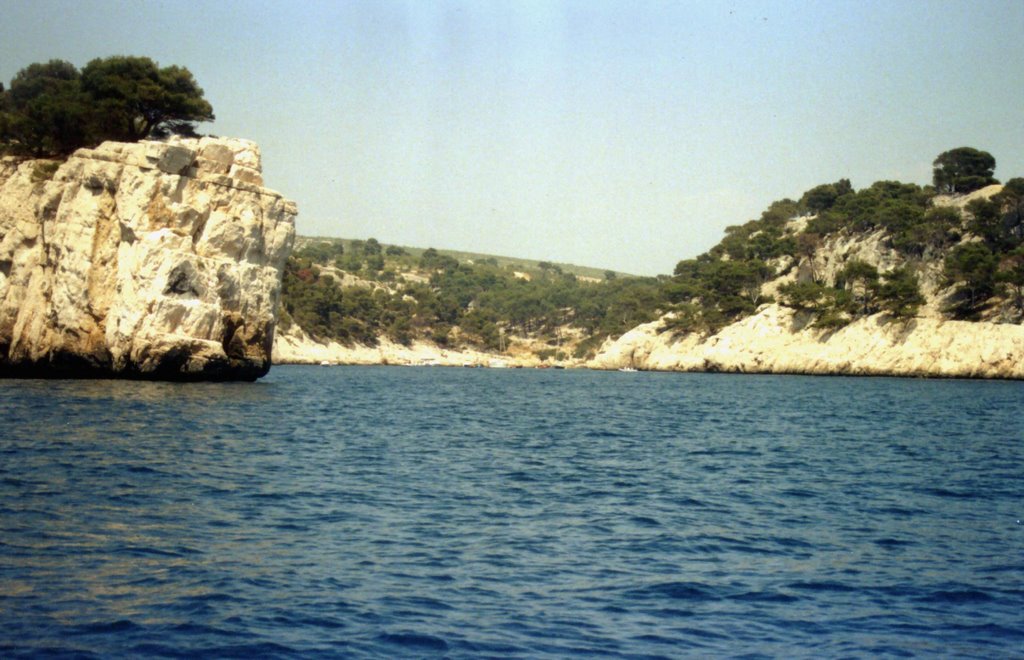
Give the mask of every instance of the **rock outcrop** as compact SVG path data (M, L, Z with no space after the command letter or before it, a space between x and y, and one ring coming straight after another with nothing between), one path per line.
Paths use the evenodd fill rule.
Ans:
M642 325L607 343L587 366L600 369L633 368L652 370L833 375L874 375L1024 379L1024 329L1021 325L918 318L905 322L891 322L885 313L863 318L835 332L809 327L801 314L787 307L772 304L708 337L693 333L680 336L664 330L662 320Z
M206 138L130 144L107 142L94 149L80 149L64 164L6 159L0 162L0 376L115 377L192 380L255 379L267 373L270 363L283 266L293 243L296 206L278 193L263 187L258 146L245 140Z
M619 338L605 342L587 366L600 369L633 368L653 370L842 375L911 376L1024 379L1024 331L1017 308L1006 298L986 307L977 322L950 320L946 311L954 291L944 275L944 252L928 250L912 262L893 247L884 228L865 232L840 232L826 237L812 255L778 264L779 277L762 285L761 295L777 298L782 284L812 279L833 286L840 272L854 259L866 263L883 273L910 264L917 278L925 301L911 320L895 321L885 313L858 318L838 330L815 327L813 314L777 304L764 304L753 314L739 320L709 336L702 333L678 333L669 329L671 316L636 327ZM1003 189L998 183L966 195L934 197L933 206L950 206L962 211L974 200L991 198ZM793 237L802 230L810 218L804 217L789 221L786 229ZM960 239L966 243L978 239L967 234Z

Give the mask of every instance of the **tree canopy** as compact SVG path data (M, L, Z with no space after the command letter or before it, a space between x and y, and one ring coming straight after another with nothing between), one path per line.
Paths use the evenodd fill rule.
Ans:
M86 142L89 130L90 114L77 69L69 63L57 59L44 63L35 63L18 72L11 82L10 89L0 94L0 141L12 151L26 155L41 156L69 153Z
M214 120L213 110L189 69L176 65L161 67L147 57L114 56L91 60L81 72L71 63L60 60L32 64L17 73L7 90L0 86L0 147L11 153L32 156L63 156L83 146L93 146L105 140L133 141L172 134L195 135L195 123Z
M967 193L998 182L993 176L996 163L995 159L990 153L969 147L961 147L941 153L933 163L933 182L938 192L951 193Z

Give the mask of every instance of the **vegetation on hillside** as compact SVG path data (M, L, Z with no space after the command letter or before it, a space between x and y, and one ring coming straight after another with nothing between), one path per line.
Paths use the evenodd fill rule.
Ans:
M35 157L64 157L80 147L94 146L105 140L133 141L172 134L195 135L195 122L214 121L213 110L189 69L175 65L162 67L146 57L114 56L92 60L80 71L71 63L60 60L32 64L17 73L6 90L0 83L0 151L15 155Z
M929 291L940 290L945 315L963 319L999 318L1017 322L1024 316L1024 178L1011 178L998 194L961 205L935 205L935 195L965 195L994 183L995 157L970 146L945 151L934 160L932 186L883 180L857 191L848 179L817 185L798 198L775 201L756 219L727 228L721 242L703 255L678 262L672 276L642 278L570 268L548 262L523 263L507 259L386 246L376 241L311 240L289 259L284 279L284 323L295 322L318 338L373 344L383 335L404 344L422 338L442 345L465 344L502 351L511 339L529 341L551 355L587 356L605 338L662 317L667 328L679 333L711 333L756 311L760 305L774 301L804 312L816 327L832 329L880 311L895 321L913 318L928 301L922 293L921 276L928 275ZM213 110L188 68L160 65L145 57L116 56L91 60L82 70L61 59L32 64L18 72L7 88L0 84L0 153L29 157L60 157L108 139L130 141L173 134L194 135L196 122L214 120ZM885 270L860 259L848 259L839 270L821 271L822 255L838 242L873 236L899 257ZM32 174L39 182L53 176L54 163L39 163Z
M381 335L403 344L419 337L443 346L457 343L500 352L512 336L533 338L550 345L553 356L582 333L592 337L619 334L636 325L658 318L661 284L657 278L614 277L601 281L579 277L549 262L537 262L528 272L500 266L496 257L467 263L431 248L416 257L400 247L382 245L374 239L350 242L347 251L342 242L323 238L296 251L288 261L284 278L283 305L286 325L291 320L316 337L374 345ZM352 283L342 287L343 279Z
M802 311L814 326L833 330L863 316L884 312L891 321L911 320L927 301L920 282L928 264L941 265L944 311L951 318L977 319L1010 309L1018 323L1024 312L1024 178L1010 179L998 195L971 201L962 211L956 206L932 204L939 191L958 195L991 184L995 161L988 153L961 147L936 158L933 187L883 180L857 191L847 179L815 186L799 198L773 201L758 219L727 228L721 242L703 255L678 262L672 277L643 278L608 275L601 280L582 278L548 262L537 262L526 272L492 258L461 260L432 248L418 254L373 240L344 242L330 239L311 241L289 259L284 282L285 324L295 322L316 337L372 344L382 335L403 343L422 338L443 345L470 345L500 352L512 338L548 347L544 356L590 356L606 337L618 335L639 324L665 317L665 328L678 333L711 333L756 311L763 303L776 302ZM861 259L848 259L837 272L818 272L822 254L839 240L863 240L872 235L897 256L897 266L884 270Z

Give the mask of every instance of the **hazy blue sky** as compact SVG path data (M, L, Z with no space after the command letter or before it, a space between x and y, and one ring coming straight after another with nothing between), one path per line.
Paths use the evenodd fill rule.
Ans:
M678 260L697 255L718 241L725 226L757 217L771 200L797 196L814 185L848 176L859 189L883 178L929 183L934 156L956 146L974 146L993 153L1000 179L1024 175L1024 1L676 2L614 1L203 2L104 0L0 0L0 81L33 62L60 57L81 67L94 57L129 53L191 68L213 106L218 120L201 131L254 139L263 147L265 183L299 202L298 232L562 261L645 274L670 273Z

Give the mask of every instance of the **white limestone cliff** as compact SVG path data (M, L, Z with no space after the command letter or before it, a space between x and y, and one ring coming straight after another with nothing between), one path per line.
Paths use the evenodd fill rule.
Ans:
M884 313L860 319L835 332L805 326L807 319L788 307L772 304L708 337L693 333L679 336L662 330L662 321L641 325L613 341L606 342L588 367L608 370L630 366L646 370L835 375L867 375L1024 379L1024 329L1021 325L917 318L907 322L892 322Z
M0 376L104 376L175 379L256 379L269 370L283 267L294 239L295 204L262 186L260 152L254 143L238 139L200 138L129 144L107 142L94 149L80 149L54 172L42 161L0 160Z

